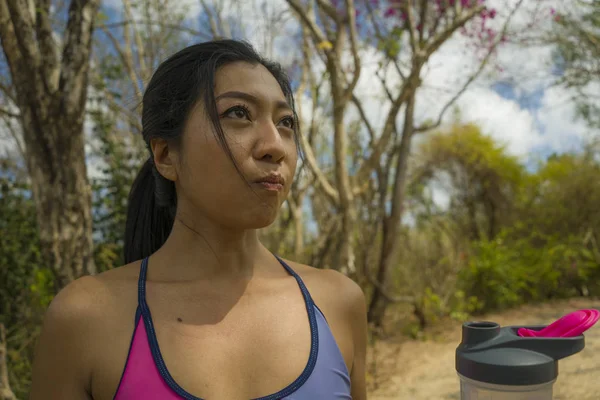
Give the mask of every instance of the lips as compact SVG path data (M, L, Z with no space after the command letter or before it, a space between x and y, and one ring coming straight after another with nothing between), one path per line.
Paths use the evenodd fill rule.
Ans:
M285 184L285 180L284 179L281 175L277 174L270 174L268 175L263 177L257 180L256 183L263 183L283 185Z
M254 182L261 186L265 189L272 192L280 192L284 190L285 184L285 180L281 175L277 174L269 174L259 179Z

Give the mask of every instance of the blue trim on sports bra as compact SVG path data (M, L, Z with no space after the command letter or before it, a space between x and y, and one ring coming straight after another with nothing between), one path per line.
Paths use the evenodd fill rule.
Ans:
M319 346L318 337L318 327L315 312L315 305L304 283L298 274L280 258L274 255L287 272L295 278L300 288L304 298L309 320L311 335L311 348L308 362L300 376L293 382L283 389L273 394L251 400L279 400L291 394L299 389L307 380L310 376L316 364ZM179 386L170 374L162 357L151 317L151 313L145 298L148 258L145 258L142 262L138 286L138 300L145 326L148 333L148 338L152 355L159 371L161 375L170 388L183 398L189 400L204 400L189 393Z

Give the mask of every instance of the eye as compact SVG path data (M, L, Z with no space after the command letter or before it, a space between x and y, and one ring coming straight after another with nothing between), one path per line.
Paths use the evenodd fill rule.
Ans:
M294 130L295 126L295 121L293 117L292 116L288 116L288 117L283 118L280 122L284 127L289 129Z
M237 105L235 106L230 108L222 114L222 117L224 117L236 119L245 119L250 120L250 112L248 108L244 105Z

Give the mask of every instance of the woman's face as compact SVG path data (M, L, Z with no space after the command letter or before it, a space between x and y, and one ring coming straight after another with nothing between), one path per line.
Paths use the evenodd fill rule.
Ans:
M201 216L230 229L258 229L269 225L275 220L278 210L288 194L295 172L297 160L293 113L277 81L264 66L238 62L221 67L217 72L215 79L215 98L218 112L227 143L242 175L237 170L215 135L213 126L206 113L204 104L200 103L192 111L185 127L175 169L177 173L176 181L179 212L193 215L199 212Z

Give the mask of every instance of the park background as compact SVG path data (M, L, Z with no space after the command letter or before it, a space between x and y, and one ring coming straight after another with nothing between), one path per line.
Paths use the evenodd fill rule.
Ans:
M320 268L336 268L359 283L367 296L370 327L368 379L370 399L457 399L458 384L452 359L462 321L486 318L509 324L549 322L570 310L600 306L600 0L0 0L0 357L0 400L27 399L34 347L45 309L58 290L81 275L98 273L122 265L122 243L128 190L147 153L141 138L140 104L144 89L158 63L186 45L216 38L246 39L265 55L281 62L293 82L301 125L302 160L291 192L276 223L261 233L264 243L276 253ZM586 351L566 361L557 385L557 399L592 399L600 390L599 371L600 332L590 331Z

